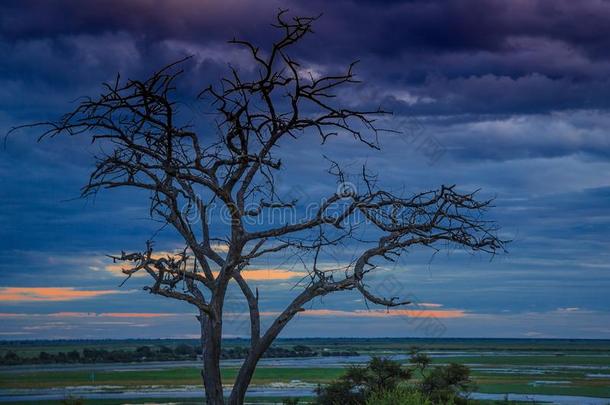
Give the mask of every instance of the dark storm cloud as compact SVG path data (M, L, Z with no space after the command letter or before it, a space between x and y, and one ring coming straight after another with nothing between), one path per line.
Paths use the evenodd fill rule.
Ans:
M322 12L328 16L322 24L323 30L336 32L338 38L380 52L398 52L406 48L426 48L440 50L502 50L508 47L507 39L514 36L529 36L555 38L586 49L598 51L606 45L610 34L610 3L597 0L574 1L564 0L511 1L491 0L390 1L384 2L339 0L334 2L313 1L265 2L235 0L222 2L194 0L171 0L160 2L149 0L134 0L127 2L116 0L89 2L85 8L78 0L64 0L53 2L34 0L18 1L3 2L2 32L11 39L43 38L51 36L88 33L95 34L111 31L127 31L154 38L176 38L206 41L215 38L224 39L240 33L260 29L259 25L268 23L270 15L281 6L312 15Z
M328 43L314 51L319 52L328 47L334 50L341 48L360 48L367 52L400 53L406 49L442 51L509 51L512 47L509 39L515 37L539 37L563 41L579 49L596 50L603 49L609 40L610 27L607 23L610 16L610 3L593 0L577 2L567 0L555 1L548 0L528 1L520 0L508 2L498 0L438 1L400 1L382 2L341 0L333 2L314 1L310 2L293 1L280 3L276 1L256 2L251 0L219 2L191 0L171 0L160 2L149 0L135 0L127 2L116 0L89 2L86 8L78 0L64 0L53 2L27 0L3 2L3 12L0 18L3 37L17 40L83 34L98 35L102 33L124 31L152 40L169 38L195 40L202 42L218 39L223 40L245 33L261 36L269 35L268 25L272 14L283 4L295 13L313 15L324 13L325 17L319 23L317 31L333 36L335 43Z
M610 29L607 23L610 16L610 3L597 0L588 0L577 2L566 0L518 0L509 2L498 0L442 0L438 1L394 1L382 3L367 1L335 1L328 11L336 20L342 20L341 15L356 21L361 25L353 24L355 34L363 39L370 38L373 48L383 52L399 52L403 49L420 48L442 51L470 50L505 51L510 50L511 46L509 39L513 37L540 37L560 40L599 56L604 56L599 52L608 44ZM317 2L318 7L323 7L323 2Z
M125 1L115 0L90 2L85 6L79 0L62 0L55 2L30 0L28 1L8 1L3 3L3 12L1 20L3 35L14 40L19 40L81 34L97 35L108 32L126 31L151 39L168 38L195 39L199 41L207 41L214 38L226 39L244 30L251 30L270 15L279 3L266 2L261 4L251 1L245 2L234 0L220 2L192 0L171 0L160 2L152 0L139 0Z
M4 1L0 22L0 49L6 56L0 68L4 104L6 109L19 107L19 114L28 115L25 106L62 96L72 98L96 91L99 81L110 80L119 71L125 75L141 77L157 67L188 54L198 55L199 59L187 87L201 88L219 77L228 62L247 70L247 62L240 66L239 59L245 59L225 41L235 36L250 38L261 44L270 43L277 33L269 26L279 5L290 8L292 14L308 15L324 14L315 27L316 34L295 51L306 65L332 72L354 59L362 58L358 72L367 85L367 93L357 95L372 105L382 105L400 115L477 117L495 115L547 114L556 111L609 109L610 61L605 53L610 36L610 3L601 1L501 1L497 0L443 1L393 1L381 2L342 0L331 2L255 2L250 0L221 2L191 0L154 2L150 0L89 2L86 7L74 0L50 1Z

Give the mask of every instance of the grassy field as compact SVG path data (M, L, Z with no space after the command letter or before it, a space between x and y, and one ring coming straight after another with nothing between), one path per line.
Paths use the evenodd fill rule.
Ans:
M197 385L201 383L200 370L195 368L177 368L175 369L124 371L98 371L94 373L86 371L67 371L25 372L1 373L0 378L0 388L42 388L88 386L105 386L138 388L154 386L175 387L187 385ZM486 393L514 393L576 395L610 397L610 378L591 379L586 377L586 371L577 372L560 368L544 375L528 375L527 371L522 374L498 375L474 368L474 378L479 387L478 391ZM326 383L340 376L345 371L341 368L268 368L264 367L257 370L252 383L256 385L263 385L280 382L290 383L296 380L313 384ZM237 372L237 368L224 368L223 373L223 381L228 384L232 382Z
M177 368L173 369L125 371L99 371L94 373L87 371L63 371L29 372L21 373L17 372L0 374L0 388L42 388L97 385L134 387L163 385L168 387L201 384L201 377L200 370L196 368ZM341 368L258 368L253 379L253 384L262 385L277 382L289 383L294 380L313 383L325 383L337 378L345 371ZM222 371L223 383L231 384L237 373L237 368L224 368Z
M422 341L410 339L322 339L302 340L279 340L278 345L293 346L301 343L317 350L354 350L360 353L381 355L406 354L411 346L416 345L428 351L436 364L454 362L468 365L478 386L478 391L484 393L514 393L610 397L610 341L480 340L466 340L440 339L436 341ZM201 384L200 370L190 365L145 370L113 369L92 372L84 365L82 371L41 371L36 365L27 369L5 367L0 370L0 389L19 389L71 387L83 386L136 388L156 386L169 387L196 386ZM270 366L257 368L252 384L262 386L274 383L295 383L324 384L340 376L345 370L340 367L327 367ZM158 344L167 345L176 345L185 341L104 341L100 342L34 342L27 344L2 344L2 350L19 350L23 353L37 353L42 350L51 351L80 350L85 347L127 348ZM236 367L224 367L222 380L229 385L237 373ZM232 340L227 345L245 345L244 341Z

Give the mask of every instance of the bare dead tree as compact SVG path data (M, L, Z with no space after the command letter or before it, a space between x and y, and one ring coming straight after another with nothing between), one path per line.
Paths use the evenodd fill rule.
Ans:
M333 135L350 136L367 147L378 149L376 117L385 111L357 111L335 105L335 90L357 82L351 64L343 74L317 76L303 74L303 68L286 52L311 31L315 18L288 18L285 11L280 11L275 25L282 36L265 52L250 42L235 39L229 42L246 48L258 73L252 78L245 77L236 69L216 87L210 86L200 93L200 99L211 101L219 118L217 138L196 133L190 126L179 124L178 103L173 99L176 79L183 73L184 60L166 66L145 80L120 80L105 85L105 92L98 98L88 98L58 121L35 124L47 126L41 138L62 135L85 135L102 144L106 151L99 155L89 181L82 191L83 196L90 196L102 189L124 187L148 190L151 194L150 215L175 228L186 244L179 255L160 258L154 254L152 242L147 242L144 252L111 256L115 260L131 264L123 271L128 277L137 272L147 272L153 283L145 289L150 293L187 302L198 310L203 352L203 381L208 404L223 404L224 399L219 366L225 297L231 280L237 284L249 308L250 347L228 399L228 404L242 404L258 360L290 320L315 298L339 291L356 290L370 303L391 307L410 304L398 298L376 296L365 284L366 275L377 269L380 262L394 260L408 249L417 246L435 247L444 243L493 254L505 244L495 234L495 225L482 219L481 215L490 205L490 200L479 200L475 193L460 193L452 185L406 197L378 188L377 179L364 170L361 176L364 191L341 190L321 200L315 211L289 223L254 227L248 226L248 219L257 218L276 208L296 208L299 201L283 201L278 195L274 178L283 166L275 151L281 139L317 135L323 143ZM258 295L241 273L257 259L287 251L310 255L309 275L303 288L264 331L261 325ZM322 269L317 265L326 248L354 239L354 216L362 217L374 238L353 261L334 271ZM229 212L230 220L223 236L213 235L208 210L218 202ZM330 173L338 183L345 181L344 172L333 161ZM220 252L213 247L221 239L226 245L226 251Z

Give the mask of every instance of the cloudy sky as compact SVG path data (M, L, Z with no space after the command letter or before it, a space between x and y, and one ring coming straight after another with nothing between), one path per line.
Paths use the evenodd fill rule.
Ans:
M314 30L292 54L312 74L336 72L355 59L361 83L338 96L347 106L379 105L395 114L387 123L399 132L382 136L381 151L372 150L340 137L321 148L317 139L304 138L281 152L287 166L280 185L311 199L335 187L321 156L326 153L350 168L364 162L379 173L385 185L415 192L450 183L497 199L489 217L501 225L501 237L512 240L505 255L490 257L451 250L432 255L427 251L414 251L379 272L371 282L379 292L409 296L418 304L389 312L382 308L368 307L357 294L345 293L315 301L285 331L282 337L313 336L544 337L610 338L610 51L610 2L602 0L556 0L376 1L356 0L320 1L203 0L53 1L6 0L0 8L0 131L4 133L17 124L56 118L71 108L80 96L100 94L102 82L113 80L119 71L123 77L142 78L160 66L192 54L180 87L183 99L205 131L205 114L190 96L226 74L229 65L247 73L252 67L245 52L226 42L233 37L248 38L264 47L278 37L270 25L279 6L290 8L291 15L321 15ZM86 137L58 138L37 143L35 129L8 136L0 157L0 339L164 337L194 337L198 329L191 307L142 292L147 279L135 277L120 288L122 274L104 254L141 250L145 241L155 235L157 248L170 252L181 246L178 237L147 218L147 195L126 190L101 192L94 201L77 198L90 173L96 148ZM245 276L259 288L265 319L270 319L295 292L304 269L296 263L278 259L256 264ZM243 331L243 302L230 297L227 336L237 336ZM335 254L339 261L356 253L346 249Z

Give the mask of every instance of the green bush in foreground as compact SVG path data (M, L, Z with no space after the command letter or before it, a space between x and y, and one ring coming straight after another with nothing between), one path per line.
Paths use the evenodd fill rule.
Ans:
M445 403L448 401L454 401L459 404L468 402L462 398L456 398L456 393L461 393L466 394L473 389L473 384L470 378L470 371L468 367L460 364L453 363L446 366L433 368L431 371L423 374L423 379L419 386L421 392L438 404Z
M395 389L402 382L408 381L411 377L411 370L403 368L400 363L385 358L373 357L365 367L357 366L352 366L347 369L347 372L336 381L324 387L319 386L316 391L318 396L317 403L323 405L359 405L364 404L367 398L374 392L383 392Z
M326 386L318 386L316 404L321 405L424 405L459 405L466 404L468 395L474 388L468 367L458 364L430 367L430 359L424 354L415 349L411 354L410 367L405 367L399 362L383 358L373 357L366 366L351 366L346 373L337 380ZM415 373L419 374L419 381L410 380Z
M366 405L434 405L424 394L416 390L407 388L394 388L396 389L385 391L372 393L366 401Z

